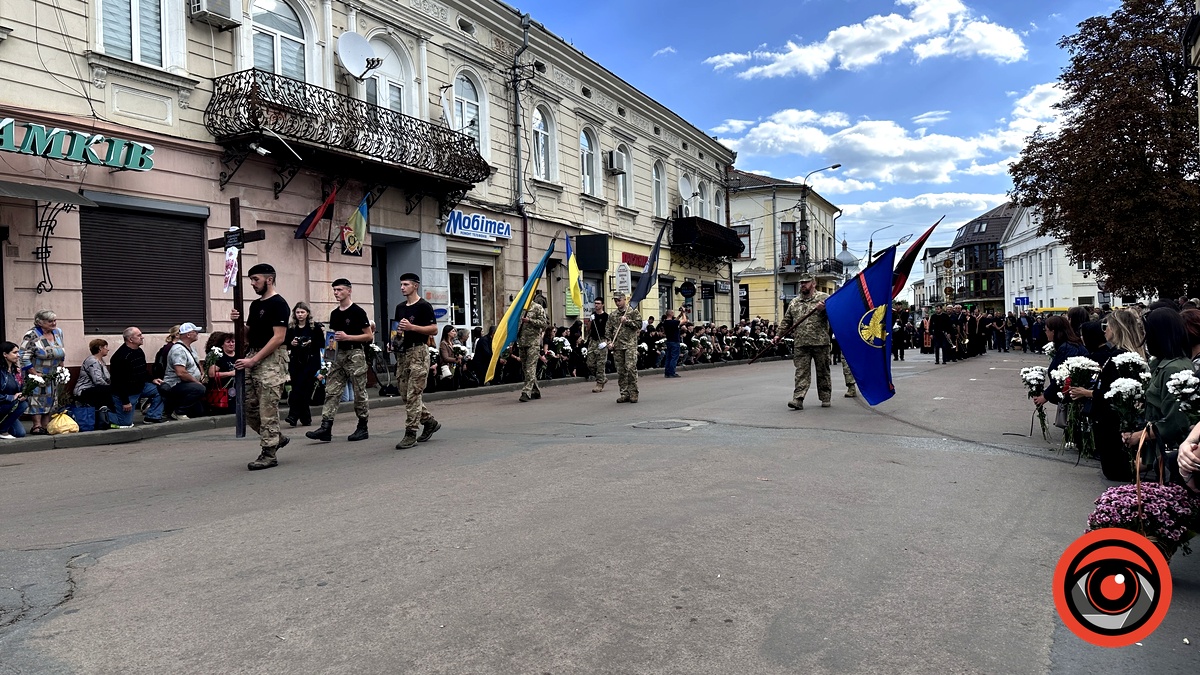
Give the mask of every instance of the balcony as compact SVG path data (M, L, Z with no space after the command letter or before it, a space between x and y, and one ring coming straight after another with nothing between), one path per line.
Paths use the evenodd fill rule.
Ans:
M352 178L376 184L402 184L410 195L464 192L489 175L490 169L470 136L323 88L254 68L215 78L213 95L204 114L205 128L232 154L246 153L251 141L268 150L281 162L295 163L294 150L302 164L332 176Z
M784 255L780 257L779 273L802 273L806 271L818 278L833 278L840 277L844 272L844 266L842 262L834 258L811 262L804 257Z

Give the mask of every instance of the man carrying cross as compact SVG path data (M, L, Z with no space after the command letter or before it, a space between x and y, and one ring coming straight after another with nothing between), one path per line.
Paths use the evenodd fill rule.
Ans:
M271 265L260 263L249 269L250 284L259 297L251 303L247 319L248 350L245 357L236 361L233 367L247 372L246 393L244 404L246 423L260 435L261 454L247 466L251 471L277 467L277 450L288 443L289 439L281 434L278 405L288 378L288 360L286 350L280 348L285 341L290 308L286 300L275 291L276 271ZM231 320L237 321L239 314L236 309L231 312Z

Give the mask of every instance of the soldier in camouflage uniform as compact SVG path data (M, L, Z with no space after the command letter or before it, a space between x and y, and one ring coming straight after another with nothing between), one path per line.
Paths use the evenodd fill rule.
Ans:
M275 284L276 272L270 264L258 264L249 269L249 278L252 288L261 297L251 303L247 320L248 348L246 356L234 362L235 369L247 371L244 406L246 424L260 435L260 456L247 466L251 471L277 467L277 450L288 444L289 439L281 434L279 420L279 404L288 376L288 355L283 346L290 309L286 300L276 293ZM236 309L231 312L231 320L236 320L240 314Z
M817 388L822 407L831 406L832 387L830 373L830 327L824 301L829 297L826 293L815 290L815 280L811 274L806 273L800 277L800 293L790 302L780 326L780 334L785 333L803 317L813 310L813 314L797 326L792 334L794 341L793 357L795 368L795 384L793 398L788 403L788 407L797 410L803 410L803 400L810 386L811 364L815 363L817 374Z
M358 419L357 429L348 438L348 442L369 439L368 424L369 410L367 388L367 362L365 352L374 341L374 329L365 311L352 300L352 284L348 279L340 278L332 283L333 293L339 304L331 313L329 329L334 332L333 358L326 377L326 394L322 411L322 420L319 428L305 434L307 438L327 442L332 440L332 427L342 394L348 381L351 385L354 398L354 410Z
M397 386L404 397L406 408L406 433L396 449L410 449L419 442L426 442L442 427L432 416L422 399L429 372L430 354L427 343L429 338L437 333L436 319L432 306L419 295L419 277L412 273L401 274L401 291L407 300L397 305L394 319L399 330L399 335L393 349L397 354ZM418 436L418 430L423 432Z
M587 353L586 360L587 366L596 383L592 390L593 393L602 392L607 380L606 373L606 368L608 352L608 345L605 339L608 315L605 311L603 298L595 298L592 318L587 321Z
M840 359L844 380L847 388L844 398L853 398L857 397L856 385L856 381L852 372L850 369L846 360L844 358ZM837 339L836 335L832 338Z
M640 312L635 308L628 307L625 294L618 292L612 295L617 308L609 318L605 336L613 355L617 370L617 376L620 393L617 403L627 402L638 403L637 340L641 325Z
M524 402L541 398L540 389L537 383L537 367L540 359L543 333L549 324L549 319L545 310L547 302L543 294L537 292L521 320L518 335L518 345L520 349L524 380L524 384L519 401Z

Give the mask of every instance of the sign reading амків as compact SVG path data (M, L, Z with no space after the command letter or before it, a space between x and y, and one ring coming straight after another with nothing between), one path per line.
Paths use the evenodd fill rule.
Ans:
M152 145L116 138L110 138L100 134L61 128L48 128L43 125L31 123L17 123L13 118L2 118L0 122L0 150L64 161L71 161L136 171L150 171L153 167L153 149ZM19 127L25 131L18 142L17 133Z
M492 219L479 214L468 214L456 209L451 211L447 218L444 230L445 234L465 237L489 241L494 241L498 238L511 239L512 226L509 222Z

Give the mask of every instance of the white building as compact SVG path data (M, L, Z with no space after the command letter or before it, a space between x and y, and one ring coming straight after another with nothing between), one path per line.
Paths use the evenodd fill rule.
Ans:
M1112 302L1111 296L1100 291L1090 261L1086 260L1073 264L1069 261L1067 246L1047 235L1037 235L1041 220L1039 212L1033 208L1017 208L999 244L1003 253L1006 305L1007 309L1016 311L1055 308L1058 312L1075 305L1094 306ZM1028 299L1028 303L1017 304L1019 298Z

